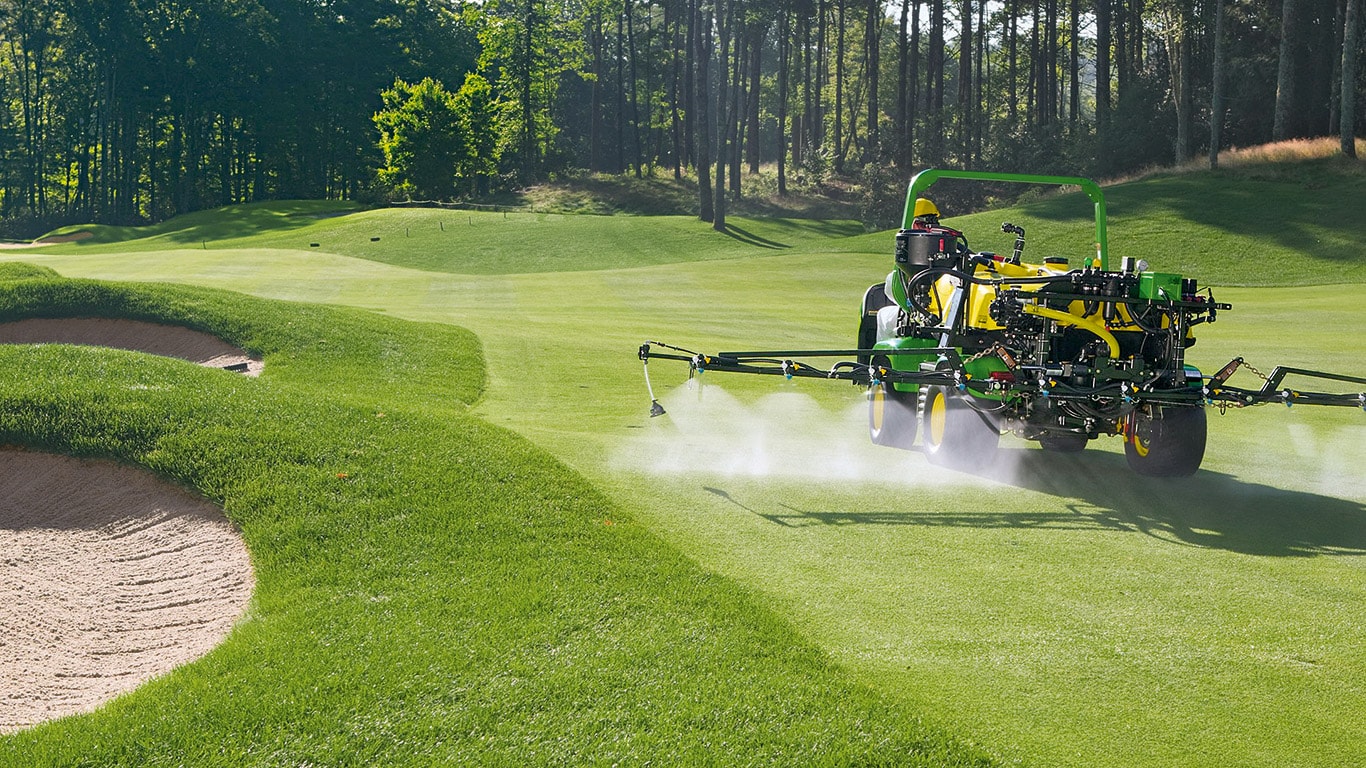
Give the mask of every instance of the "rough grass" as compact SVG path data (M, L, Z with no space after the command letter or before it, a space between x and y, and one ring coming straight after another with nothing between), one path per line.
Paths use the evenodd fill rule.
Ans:
M199 289L42 279L0 282L3 318L66 313L130 316L201 327L266 355L268 371L258 380L133 353L57 346L0 347L0 442L115 459L148 467L221 502L252 550L258 585L247 616L215 652L99 709L0 739L0 761L7 765L544 765L593 764L986 765L975 751L922 726L910 711L858 684L733 582L709 574L649 533L589 483L525 440L468 414L484 383L477 341L459 328L410 323L355 311L266 301Z

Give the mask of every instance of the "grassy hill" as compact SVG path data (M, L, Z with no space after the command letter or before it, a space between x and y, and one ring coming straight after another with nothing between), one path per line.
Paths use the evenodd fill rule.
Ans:
M168 765L230 740L227 763L386 761L408 749L414 762L575 762L952 764L979 761L1048 766L1352 766L1366 749L1359 606L1366 597L1366 417L1354 409L1262 408L1212 415L1204 469L1185 481L1150 481L1128 473L1117 439L1063 459L1007 439L1004 468L972 475L934 468L920 454L868 446L862 392L824 382L705 375L700 390L684 366L650 365L651 380L669 415L651 420L636 347L651 338L700 349L836 347L851 342L861 291L889 271L891 233L860 234L851 222L737 221L750 237L726 236L682 217L472 215L462 228L427 211L370 211L196 242L170 228L116 243L83 242L6 254L74 277L183 283L305 303L283 305L215 294L225 334L250 325L253 348L319 352L352 335L397 341L326 358L269 357L260 390L233 395L206 374L159 362L155 381L173 387L148 402L127 385L142 363L99 353L103 378L84 372L92 352L2 350L12 371L0 388L9 439L122 455L205 489L248 527L252 547L284 562L267 621L250 620L230 647L102 711L0 741L0 753L41 765L78 761ZM1187 269L1236 307L1201 332L1189 359L1208 372L1238 354L1264 369L1279 363L1359 374L1363 336L1360 167L1298 163L1255 172L1155 176L1110 187L1112 253L1139 255L1158 269ZM1029 229L1029 254L1089 252L1089 208L1063 194L1002 211L953 218L979 249L1008 250L1002 219ZM248 650L263 637L274 669L299 668L270 691ZM410 388L396 362L427 341ZM179 288L151 288L150 306L186 304ZM1279 238L1256 223L1260 216L1288 230L1332 236ZM485 371L476 393L467 384L475 349ZM458 588L467 566L488 594ZM368 479L335 493L336 471ZM474 500L469 519L448 520L461 499ZM256 714L233 709L255 695L267 702ZM461 394L439 393L446 368ZM371 314L314 307L317 303L359 306Z
M358 211L337 203L290 202L257 204L188 215L148 228L88 226L63 228L53 235L91 232L89 239L43 248L50 253L118 253L200 248L312 250L424 270L476 275L595 270L767 255L777 252L891 253L891 233L867 233L853 220L730 217L728 233L718 233L689 216L615 216L396 209ZM1363 224L1366 219L1366 163L1325 159L1295 163L1266 163L1216 171L1159 174L1106 187L1111 254L1114 259L1127 255L1147 260L1154 269L1191 275L1210 285L1301 285L1366 281L1366 259L1361 258ZM1026 227L1029 256L1064 255L1079 260L1092 251L1091 204L1080 193L1057 195L995 211L959 216L945 210L946 222L964 231L975 249L1008 252L1014 239L999 232L1002 220Z

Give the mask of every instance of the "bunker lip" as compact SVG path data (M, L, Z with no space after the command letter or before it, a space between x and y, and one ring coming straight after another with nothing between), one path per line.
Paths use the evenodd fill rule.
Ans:
M0 592L8 597L0 603L0 645L0 733L11 732L55 718L86 711L205 654L220 643L246 609L255 582L246 545L218 507L147 472L107 461L80 460L60 455L0 448Z
M23 249L40 247L50 245L81 241L92 237L93 233L89 231L80 231L69 234L49 236L30 242L0 242L0 249Z
M235 370L250 376L258 376L263 368L263 362L237 347L209 334L182 327L125 319L99 318L29 318L0 324L0 343L23 344L39 344L54 343L99 346L147 353L187 360L204 366Z

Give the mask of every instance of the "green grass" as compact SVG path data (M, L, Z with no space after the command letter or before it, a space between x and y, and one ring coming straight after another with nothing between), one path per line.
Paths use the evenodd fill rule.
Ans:
M656 363L650 376L670 415L651 420L635 347L650 337L701 349L847 346L854 332L857 296L889 270L890 236L788 236L782 249L747 245L720 259L698 262L664 220L653 253L635 241L612 256L623 268L520 274L512 264L532 243L519 243L500 274L468 275L409 268L420 254L396 249L390 264L327 253L269 248L253 237L232 251L65 248L23 252L19 257L76 276L190 282L272 297L357 305L413 320L461 325L477 334L489 373L472 418L511 429L580 473L558 504L586 492L679 552L734 598L793 634L778 644L811 643L831 678L875 691L901 713L919 713L996 760L1048 766L1353 765L1365 750L1360 604L1366 596L1366 477L1366 417L1354 409L1260 408L1213 415L1205 469L1188 480L1159 482L1132 476L1112 439L1077 457L1047 457L1026 443L1005 441L1018 471L979 477L935 469L918 454L867 446L860 392L844 385L711 375L701 400L684 386L685 368ZM1260 213L1214 197L1221 187L1251 184L1252 199L1274 203L1287 226L1358 242L1364 234L1351 170L1324 190L1306 190L1296 170L1262 171L1268 178L1154 179L1111 188L1113 253L1138 229L1144 256L1159 270L1185 263L1235 308L1201 331L1189 359L1209 371L1238 354L1265 370L1276 362L1360 374L1362 261L1302 238L1300 251L1243 228ZM1006 219L1030 228L1029 254L1047 253L1066 197L958 220L978 248L1010 246L995 229ZM650 218L593 218L579 237L611 244L615 226L641 240ZM682 648L656 645L661 666L688 666ZM1191 248L1191 232L1224 244L1207 252ZM292 731L302 743L324 728L312 720ZM1235 218L1202 225L1202 205ZM700 243L729 240L692 223ZM1221 287L1256 281L1303 287ZM557 722L550 730L579 733L574 722ZM713 704L745 697L725 688ZM467 707L455 705L441 717L462 718Z
M45 237L57 237L88 233L88 237L76 242L80 247L103 246L121 247L130 240L142 240L145 248L167 248L201 245L206 241L228 240L257 234L306 229L316 222L355 211L357 206L347 202L298 200L238 205L188 214L151 226L73 225L55 230Z
M315 250L427 271L482 275L604 270L792 252L889 254L891 233L864 234L856 221L789 218L729 217L729 233L717 233L688 216L602 216L549 213L496 213L426 209L389 209L353 212L338 203L291 202L253 205L188 215L151 227L67 227L56 234L87 230L95 236L80 242L45 247L41 252L69 254L157 252L175 248ZM1366 217L1366 163L1328 159L1286 164L1262 163L1212 172L1159 175L1106 187L1111 259L1127 256L1146 259L1154 270L1189 274L1210 285L1302 285L1366 281L1366 260L1359 259L1362 219ZM1002 220L1027 228L1027 256L1064 255L1078 263L1093 251L1092 205L1082 194L1057 195L1002 210L956 217L946 210L946 222L965 231L976 249L1010 253L1014 238L998 231ZM650 183L625 184L627 196Z
M326 206L300 214L293 203L278 208L258 204L245 216L225 216L220 213L191 214L150 228L75 227L70 230L91 230L95 236L79 242L43 247L44 253L146 253L178 248L310 250L422 270L477 275L597 270L687 261L741 258L757 252L776 252L838 240L863 231L858 222L805 219L761 219L731 218L727 234L720 234L689 216L645 217L615 217L537 213L494 213L420 208L375 210L318 218Z
M588 482L525 440L468 414L484 380L477 341L462 329L400 321L360 312L272 302L197 289L40 279L0 281L4 320L38 313L133 316L205 328L266 355L267 373L258 380L130 353L54 346L0 348L0 442L117 459L148 467L219 500L248 542L259 582L247 616L216 651L89 715L68 718L0 739L5 765L250 765L615 764L986 764L972 749L921 725L913 713L857 682L734 583L707 573L654 536Z
M1123 255L1147 260L1154 270L1196 275L1205 285L1302 285L1366 281L1366 259L1362 259L1362 221L1366 216L1366 163L1328 160L1308 163L1246 167L1213 172L1158 175L1105 188L1111 261L1116 264ZM1036 258L1046 255L1067 255L1077 264L1093 242L1092 207L1084 195L1076 193L1052 197L1013 209L961 217L949 222L968 233L975 248L1010 253L1013 237L999 233L999 223L1008 220L1027 228L1027 253Z

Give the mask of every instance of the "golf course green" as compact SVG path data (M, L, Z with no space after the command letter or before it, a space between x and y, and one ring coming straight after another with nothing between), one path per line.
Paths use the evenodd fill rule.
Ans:
M707 374L689 382L686 365L651 364L649 378L667 415L653 419L636 347L650 339L699 350L846 348L853 340L862 292L891 269L891 233L866 233L854 222L732 218L728 235L685 217L605 217L412 209L360 211L330 203L263 203L140 228L75 227L90 238L1 254L0 284L0 320L34 316L132 317L205 329L266 358L259 381L134 353L57 346L0 348L0 442L143 465L220 503L249 545L259 581L250 611L216 651L95 711L0 737L0 763L19 765L724 765L1353 766L1366 751L1366 615L1366 414L1361 409L1266 406L1212 414L1204 467L1191 478L1158 481L1129 472L1118 437L1065 456L1007 436L998 464L962 473L931 466L920 453L869 445L863 390L832 382ZM1278 364L1363 375L1366 170L1322 162L1312 168L1158 176L1109 188L1111 252L1195 277L1235 308L1201 329L1187 359L1209 373L1238 355L1264 371ZM1009 251L1002 220L1028 228L1028 256L1086 253L1090 207L1076 194L953 219L977 250Z

